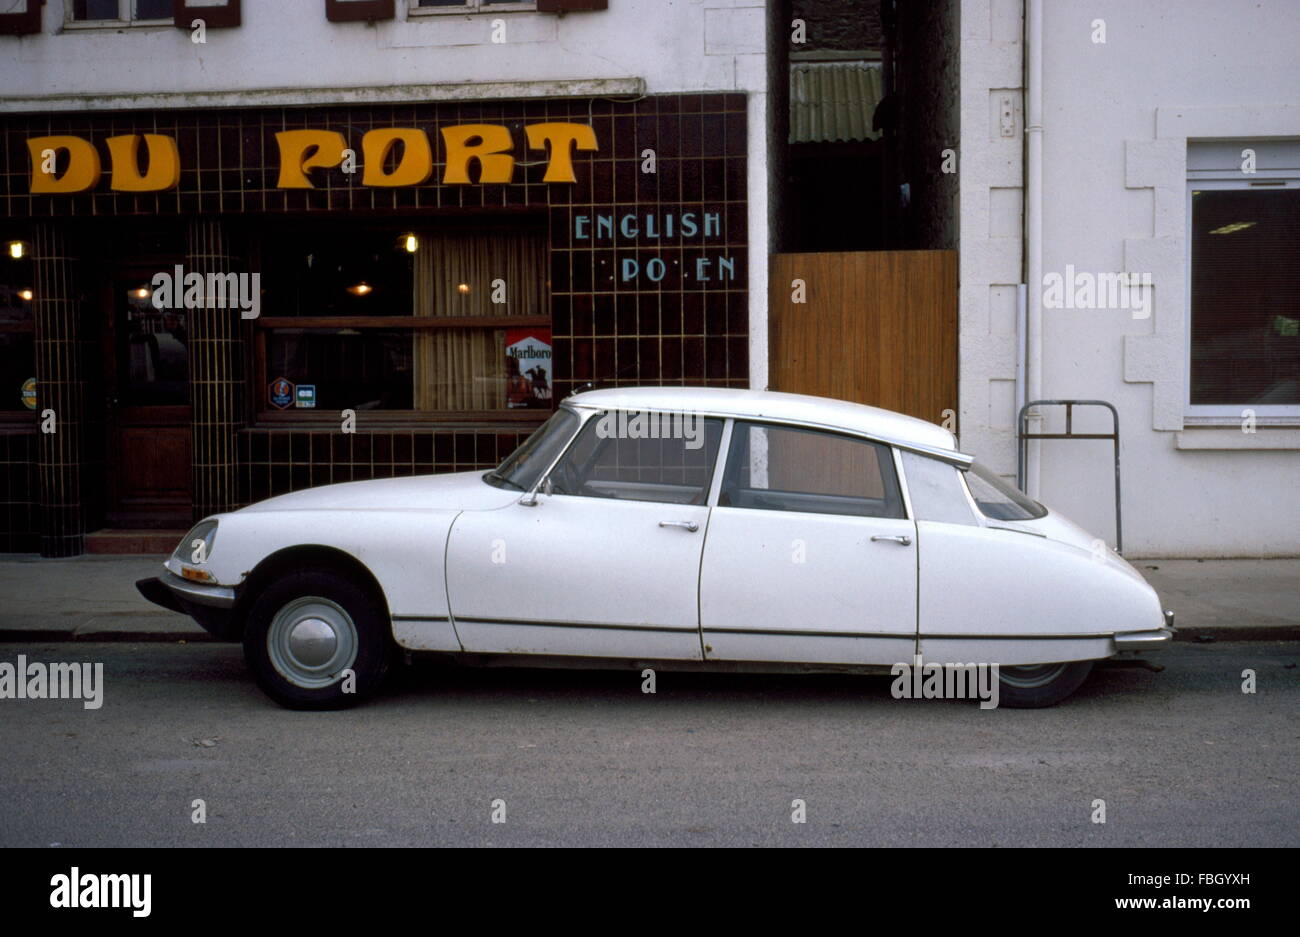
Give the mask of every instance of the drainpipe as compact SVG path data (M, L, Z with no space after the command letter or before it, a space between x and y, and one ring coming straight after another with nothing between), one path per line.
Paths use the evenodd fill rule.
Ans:
M1024 233L1024 262L1027 288L1025 400L1042 399L1042 133L1042 0L1025 0L1025 99L1026 103L1025 150L1026 179ZM1026 474L1027 493L1036 498L1040 490L1039 442L1032 441L1027 451ZM1042 415L1036 412L1031 414L1028 421L1030 432L1040 432Z

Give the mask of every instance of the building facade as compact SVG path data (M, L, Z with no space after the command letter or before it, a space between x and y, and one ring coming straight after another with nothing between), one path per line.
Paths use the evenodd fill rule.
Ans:
M1300 192L1300 108L1294 52L1300 31L1292 0L1166 3L1053 0L305 0L191 5L182 0L17 0L0 18L0 244L0 549L63 556L95 548L95 531L168 528L283 491L335 481L491 466L528 433L558 399L585 384L682 384L791 389L789 374L858 374L834 393L903 409L957 431L962 447L1114 545L1118 541L1112 449L1107 439L1027 441L1019 434L1065 431L1062 406L1021 407L1034 400L1102 399L1119 414L1124 551L1131 556L1276 556L1300 554ZM1072 412L1071 431L1101 438L1112 431L1108 410L1087 406Z
M651 0L568 3L233 3L224 19L208 7L164 17L142 0L89 3L38 4L39 29L1 38L7 93L0 121L5 268L4 370L0 462L3 548L57 556L81 554L95 531L185 527L192 519L310 484L493 466L527 436L557 400L584 384L678 383L744 387L763 376L764 277L766 254L764 8L712 1L665 12Z
M1017 469L1016 414L1026 399L1101 398L1115 405L1121 423L1124 552L1137 556L1292 556L1300 554L1300 129L1300 76L1294 51L1300 40L1300 22L1294 2L1087 3L1034 0L961 0L960 333L961 442L1011 478ZM1029 444L1027 489L1115 544L1114 477L1110 442L1052 440ZM1104 408L1076 410L1073 432L1109 434L1111 420ZM1063 432L1064 408L1047 406L1029 425L1034 432Z

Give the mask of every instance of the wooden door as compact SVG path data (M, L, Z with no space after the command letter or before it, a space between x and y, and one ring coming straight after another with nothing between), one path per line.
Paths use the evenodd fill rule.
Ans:
M770 389L829 397L878 406L942 425L946 410L957 412L957 255L955 251L884 251L778 254L771 257L769 300Z
M154 268L116 271L104 296L105 311L104 358L106 402L108 521L110 526L128 528L173 528L189 526L191 518L191 438L186 310L158 310L153 306L148 282Z

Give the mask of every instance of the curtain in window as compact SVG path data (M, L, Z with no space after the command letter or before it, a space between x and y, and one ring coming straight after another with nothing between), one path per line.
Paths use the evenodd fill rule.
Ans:
M420 234L414 267L415 316L488 316L545 314L546 250L543 235L502 234ZM415 338L415 407L422 410L493 410L506 408L505 334L503 328L419 330ZM504 302L493 303L493 293L504 292ZM504 281L494 289L493 281Z

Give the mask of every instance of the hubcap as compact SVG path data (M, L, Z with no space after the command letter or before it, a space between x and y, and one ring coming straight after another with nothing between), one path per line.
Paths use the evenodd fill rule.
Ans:
M1046 685L1056 679L1065 669L1067 665L1063 663L1006 667L999 668L999 676L1002 683L1018 688L1034 688Z
M324 597L308 596L291 601L281 608L272 621L267 636L267 648L272 663L278 673L291 683L304 688L322 688L334 684L342 671L353 666L357 657L358 637L356 627L350 616L341 606Z

